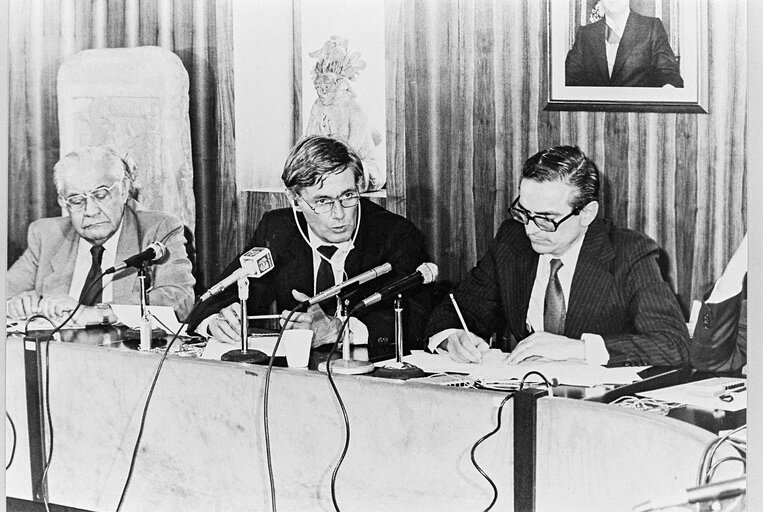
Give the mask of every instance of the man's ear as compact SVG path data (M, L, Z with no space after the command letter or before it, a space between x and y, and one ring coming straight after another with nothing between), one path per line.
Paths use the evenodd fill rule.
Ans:
M287 190L287 194L291 203L292 208L299 212L303 212L302 207L299 201L298 200L298 196L294 192Z
M581 220L582 225L587 227L589 225L595 220L598 214L599 209L599 205L598 201L591 201L582 209L580 214Z
M67 208L66 202L64 200L60 195L57 195L57 200L58 204L62 210L66 210Z

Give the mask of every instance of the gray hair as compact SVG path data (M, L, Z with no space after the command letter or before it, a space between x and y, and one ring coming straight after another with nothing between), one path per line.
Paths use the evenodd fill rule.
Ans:
M134 161L128 157L122 157L112 148L108 146L94 146L78 148L66 154L54 165L53 179L58 195L64 193L65 179L70 173L80 172L83 162L98 163L100 168L115 181L125 177L130 180L131 185L137 174L137 170Z

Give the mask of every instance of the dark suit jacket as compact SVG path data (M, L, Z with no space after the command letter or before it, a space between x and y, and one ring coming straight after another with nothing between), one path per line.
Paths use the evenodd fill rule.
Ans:
M631 12L625 26L610 79L607 63L605 38L606 24L605 19L581 27L577 32L575 42L566 59L566 86L613 86L636 87L661 87L668 84L678 87L684 87L676 58L670 46L666 32L659 18L647 17Z
M247 247L268 247L273 255L275 268L258 279L250 279L249 313L265 313L274 299L278 311L293 309L298 304L290 292L295 289L311 296L313 289L313 269L311 248L299 233L291 207L268 212L264 215ZM358 302L379 288L411 273L422 263L426 261L423 235L410 221L386 210L366 199L360 199L361 214L359 230L354 245L345 262L347 276L352 277L388 261L392 266L392 272L364 284L351 295ZM394 355L394 319L391 301L383 301L360 312L357 316L369 329L369 356L374 359ZM407 347L425 347L423 335L424 322L431 307L429 287L424 286L404 292L404 335ZM236 286L232 287L198 308L189 320L189 330L193 330L201 320L238 300ZM220 278L227 276L240 267L238 257L225 270ZM307 227L302 213L297 213L301 227L307 237Z
M571 285L564 335L579 340L584 332L601 335L610 355L609 365L682 365L688 363L688 332L676 299L667 283L662 279L657 262L658 245L643 234L613 226L609 221L597 219L589 227L583 243ZM522 224L508 219L502 225L487 252L456 290L455 295L470 330L485 338L505 325L509 349L529 335L526 325L526 315L537 269L538 255L533 249ZM435 309L426 328L429 336L448 328L459 328L460 324L450 303L444 302Z
M183 224L178 218L163 212L146 210L137 202L129 200L124 209L121 232L117 247L116 264L146 249L151 242L158 241L165 244L168 254L162 263L149 266L150 287L147 294L150 305L172 306L179 318L184 319L194 302L192 266L186 254ZM27 249L8 271L6 280L8 298L26 291L36 290L40 295L68 294L73 276L79 238L68 217L41 218L29 225ZM128 268L114 275L112 287L114 304L140 304L140 286L137 268Z
M694 368L701 371L724 372L738 372L747 362L747 302L746 291L719 303L703 303L698 318L692 338L690 347L691 363Z

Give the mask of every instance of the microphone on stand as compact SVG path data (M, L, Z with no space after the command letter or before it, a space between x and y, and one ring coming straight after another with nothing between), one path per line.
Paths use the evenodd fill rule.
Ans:
M356 284L362 284L375 278L388 273L393 269L390 263L385 263L347 280L323 291L317 294L313 297L300 304L306 308L324 301L324 300L335 297L346 287Z
M138 268L144 263L157 263L164 257L167 252L165 245L162 242L156 241L149 244L147 248L143 251L126 259L121 263L107 269L102 275L106 275L120 271L128 267L133 267Z
M421 264L413 273L383 288L377 292L367 297L353 307L350 314L353 314L381 301L398 294L414 286L421 284L428 284L434 281L438 274L438 266L433 263L427 262Z
M274 268L274 264L271 252L268 248L254 247L239 257L241 268L237 270L216 284L211 287L200 297L199 301L202 302L223 291L241 279L249 277L260 277Z

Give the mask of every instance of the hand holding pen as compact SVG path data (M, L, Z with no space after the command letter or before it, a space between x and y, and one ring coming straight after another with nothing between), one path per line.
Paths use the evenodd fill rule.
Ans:
M450 358L458 362L462 362L481 363L483 354L489 351L489 346L484 340L470 332L468 329L460 309L452 293L449 295L462 327L463 331L458 331L450 335L447 339L447 350Z

